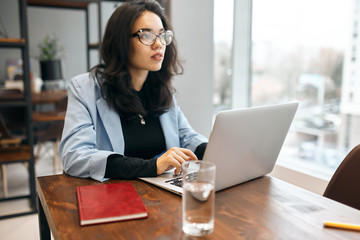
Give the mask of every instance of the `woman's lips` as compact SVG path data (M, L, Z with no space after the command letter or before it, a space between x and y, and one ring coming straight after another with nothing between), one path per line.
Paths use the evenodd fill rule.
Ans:
M161 61L163 58L163 54L159 53L152 55L151 58L157 61Z

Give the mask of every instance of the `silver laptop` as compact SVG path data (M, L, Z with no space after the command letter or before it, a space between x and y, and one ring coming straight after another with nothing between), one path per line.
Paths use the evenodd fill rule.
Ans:
M218 113L216 117L206 150L204 154L203 161L210 161L216 163L216 171L215 190L217 191L251 180L265 175L271 172L275 164L295 114L298 107L298 103L287 103L283 104L226 111ZM145 181L178 194L182 194L182 188L175 183L181 183L181 176L174 176L174 170L170 170L156 177L148 178L139 178Z

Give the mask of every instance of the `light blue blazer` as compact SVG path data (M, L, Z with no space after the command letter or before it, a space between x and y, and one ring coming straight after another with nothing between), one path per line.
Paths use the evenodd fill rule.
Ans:
M68 103L64 127L61 141L59 151L60 158L62 162L64 170L67 174L78 177L87 178L89 177L99 181L104 181L108 179L104 178L108 155L116 153L124 155L125 146L120 118L118 114L111 108L101 96L99 86L96 79L89 75L89 73L84 73L73 78L70 83L68 89ZM181 111L174 98L174 106L168 111L160 116L160 121L163 131L166 143L166 148L177 147L187 148L193 151L203 142L207 142L206 138L193 130L185 116Z

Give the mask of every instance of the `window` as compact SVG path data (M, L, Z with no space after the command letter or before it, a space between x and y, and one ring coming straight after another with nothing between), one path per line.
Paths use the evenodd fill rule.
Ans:
M233 0L214 0L214 70L214 98L213 100L215 109L215 113L222 110L231 108L231 100L232 94L231 90L232 82L232 51L233 29Z
M248 10L251 14L251 63L251 76L247 78L250 85L248 92L250 100L248 106L259 106L291 101L300 101L300 106L279 157L278 164L323 178L329 179L350 148L360 143L360 97L359 64L357 35L359 31L358 22L360 15L360 0L296 0L292 1L282 0L253 0ZM228 108L236 105L231 95L231 89L239 79L234 77L235 63L240 54L235 52L232 45L221 46L216 40L217 29L215 24L215 74L218 78L215 82L215 92L214 103L217 109ZM231 5L235 12L234 30L242 23L235 18L239 15L238 8ZM218 0L215 0L215 23L218 19L216 14L223 5L216 5ZM220 26L232 25L231 21ZM250 0L239 0L243 3L250 2ZM231 47L231 54L226 48ZM237 89L238 93L243 89Z

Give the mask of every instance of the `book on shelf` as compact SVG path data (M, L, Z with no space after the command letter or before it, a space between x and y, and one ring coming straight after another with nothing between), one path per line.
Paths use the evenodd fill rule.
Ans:
M7 59L6 62L6 72L7 80L22 80L23 78L23 60L20 58L16 58L18 59Z
M133 186L130 182L123 182L121 183L117 183L83 186L79 186L76 188L78 201L80 224L82 226L94 224L144 218L148 217L148 212L146 207Z

